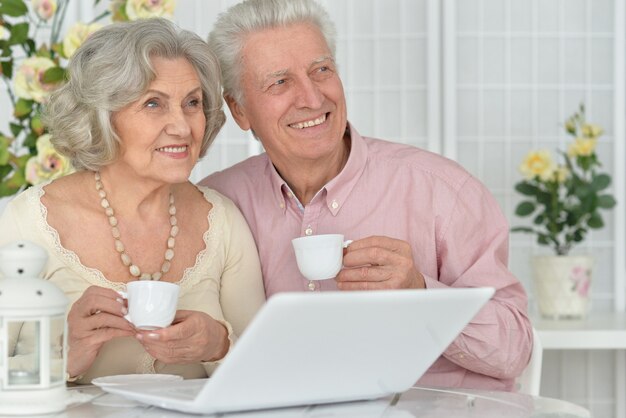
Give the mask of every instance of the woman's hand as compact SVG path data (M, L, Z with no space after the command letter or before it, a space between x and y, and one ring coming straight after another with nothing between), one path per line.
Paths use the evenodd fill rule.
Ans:
M91 285L72 306L68 315L68 343L69 347L68 354L67 371L70 376L79 376L89 369L103 344L116 337L135 336L135 328L124 317L127 311L124 301L118 293L113 290Z
M178 310L176 314L173 324L167 328L151 331L139 331L136 337L151 356L164 363L169 364L175 363L186 364L200 362L215 361L224 357L228 351L230 344L226 327L203 312L186 310Z

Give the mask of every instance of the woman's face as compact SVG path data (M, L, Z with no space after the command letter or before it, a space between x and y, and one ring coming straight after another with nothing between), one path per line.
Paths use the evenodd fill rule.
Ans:
M136 101L128 105L113 115L113 126L121 141L119 157L113 164L140 177L168 183L178 183L187 181L200 153L206 122L203 110L201 83L193 66L185 58L169 59L154 57L152 61L156 76L145 93Z

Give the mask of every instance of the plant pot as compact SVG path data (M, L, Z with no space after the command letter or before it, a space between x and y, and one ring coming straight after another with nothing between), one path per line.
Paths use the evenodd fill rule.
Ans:
M586 317L589 307L589 296L592 274L593 258L589 256L534 256L533 261L533 281L536 301L542 317L553 319L581 319Z

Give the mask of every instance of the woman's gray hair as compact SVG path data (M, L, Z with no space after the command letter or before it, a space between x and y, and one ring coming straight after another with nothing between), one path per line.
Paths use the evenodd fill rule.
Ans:
M119 155L120 139L112 126L112 117L115 112L137 100L145 93L156 76L151 61L152 56L170 59L185 58L194 68L200 81L203 94L203 111L207 121L199 157L203 157L225 120L222 104L219 63L209 47L201 38L192 32L181 30L168 20L155 18L108 25L91 35L79 48L70 61L68 68L69 80L52 95L44 110L43 119L52 136L51 141L58 152L69 158L75 169L96 170L114 161Z
M220 14L208 39L209 45L218 57L222 71L224 94L231 97L238 103L243 103L243 93L240 85L242 70L241 54L247 35L265 29L286 26L297 23L309 23L318 27L324 37L334 59L335 56L335 43L336 31L335 26L325 9L313 0L247 0L230 8L224 13Z

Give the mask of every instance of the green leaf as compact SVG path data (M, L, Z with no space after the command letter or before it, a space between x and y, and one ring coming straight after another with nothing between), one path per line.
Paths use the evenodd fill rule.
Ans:
M590 228L597 229L601 228L605 225L601 216L598 212L594 212L589 219L588 218L587 224Z
M512 229L511 227L511 232L521 232L528 233L532 233L535 231L531 228L529 227L513 227Z
M515 190L524 195L529 196L533 196L537 194L539 190L537 187L526 182L520 182L515 186Z
M0 14L2 14L14 17L18 17L24 15L29 11L25 3L21 0L3 0L0 4Z
M32 55L36 49L35 41L30 38L26 40L24 44L26 49L28 50L29 55Z
M537 215L533 221L534 224L536 225L540 225L545 222L546 216L544 213L539 213L541 214Z
M574 232L573 237L573 241L576 242L581 242L584 238L585 234L585 230L581 229L578 229Z
M601 208L608 209L613 208L616 204L616 202L614 198L610 195L600 195L598 198L597 202L597 206Z
M11 122L13 123L10 123L10 130L14 137L16 137L21 133L24 128L22 125L15 123Z
M11 34L9 40L9 45L17 45L25 42L28 38L29 24L25 22L26 23L19 23L14 25L11 29Z
M30 115L33 109L34 101L20 98L17 102L14 109L14 116L19 119L23 119L29 115Z
M5 76L9 79L11 79L13 74L13 61L12 59L7 61L2 61L0 64L1 68L1 72L3 76Z
M38 137L35 133L32 133L28 134L23 143L24 146L28 147L33 155L36 150L36 142Z
M11 55L11 50L7 41L7 40L0 39L0 50L2 51L1 56L6 57Z
M0 182L8 175L12 172L13 169L11 165L0 165Z
M581 200L585 199L589 195L594 193L593 190L590 186L585 184L581 184L576 187L575 192L576 196L580 198Z
M65 79L66 72L63 68L57 67L52 67L45 71L43 75L42 81L45 83L50 84L56 83Z
M517 207L514 213L518 216L527 216L529 215L534 211L536 207L534 203L529 201L525 201L520 203Z
M552 195L547 192L541 191L537 194L536 198L539 203L547 206L550 207L552 200Z
M56 43L52 45L51 49L59 55L65 58L67 58L67 56L65 54L62 43Z
M8 149L11 142L11 140L10 139L0 135L0 165L4 165L8 164L11 154Z
M30 126L33 132L35 132L39 137L43 134L45 129L41 120L39 113L31 118Z
M0 196L9 196L14 194L18 192L23 186L27 184L25 177L24 171L25 170L22 169L13 171L13 175L8 177L4 181L0 182Z
M607 175L605 174L599 174L601 175L594 176L594 177L591 183L591 187L596 191L600 191L605 189L609 186L611 182L611 178Z
M32 156L31 154L24 154L24 155L17 157L12 158L12 163L21 170L24 170L26 166L27 162Z
M541 234L537 236L537 243L541 245L549 245L550 243L548 236L544 235L545 234Z

